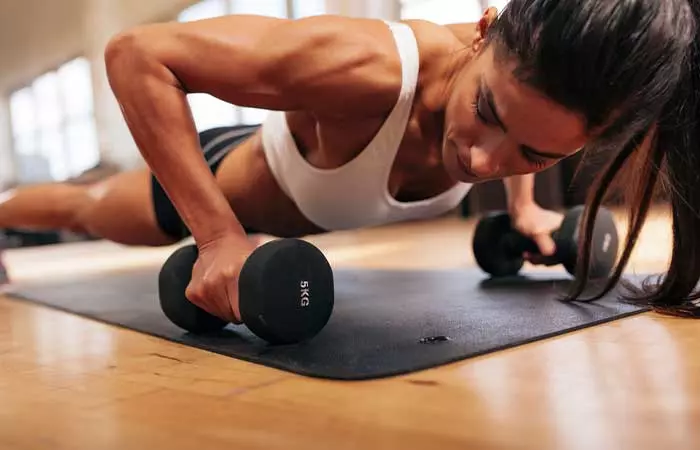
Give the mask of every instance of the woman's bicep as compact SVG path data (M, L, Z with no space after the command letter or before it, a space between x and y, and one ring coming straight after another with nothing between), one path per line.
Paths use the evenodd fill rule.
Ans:
M132 31L143 43L144 51L170 71L182 90L188 93L206 93L240 105L266 103L266 107L276 106L288 107L275 88L264 79L263 75L272 63L266 51L260 49L260 45L274 29L289 21L271 17L234 15L192 22L156 24L138 28Z

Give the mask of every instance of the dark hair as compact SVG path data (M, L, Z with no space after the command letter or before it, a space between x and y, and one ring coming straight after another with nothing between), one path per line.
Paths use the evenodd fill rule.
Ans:
M700 306L693 304L700 296L694 292L700 276L700 52L697 35L700 9L695 0L511 0L490 29L488 40L494 47L497 60L514 62L516 78L537 89L556 102L582 115L594 140L584 150L613 152L605 169L601 171L589 195L580 242L580 257L577 276L567 299L579 299L587 286L590 247L595 216L606 199L613 181L625 171L633 172L634 182L626 184L629 210L629 229L618 263L606 285L593 299L597 299L611 291L620 281L648 214L654 193L659 186L667 189L672 213L673 251L668 272L656 281L637 288L631 287L625 298L674 313L697 315ZM641 145L646 138L649 145Z

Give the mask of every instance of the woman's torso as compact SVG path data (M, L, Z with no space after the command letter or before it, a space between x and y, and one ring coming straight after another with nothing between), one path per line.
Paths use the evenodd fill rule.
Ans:
M325 231L306 218L279 186L266 160L262 137L259 129L255 136L244 143L223 162L217 177L224 192L242 221L255 222L248 225L276 235L302 235ZM387 193L400 202L415 202L433 198L453 188L456 184L446 172L441 162L442 130L440 118L422 107L422 93L425 88L419 80L403 137L399 143L386 184ZM286 112L286 122L298 150L308 164L319 169L335 169L345 165L359 156L378 133L391 113L389 108L384 116L354 117L322 117L303 111ZM412 26L420 51L423 41L430 40L431 54L441 55L436 49L435 25ZM445 58L454 46L455 37L440 27L444 41ZM268 208L264 204L275 210L275 224L270 224ZM426 70L430 63L424 57L421 62L421 71ZM247 190L248 198L240 194L241 190ZM422 38L426 33L431 33L430 37ZM396 84L401 85L400 74Z

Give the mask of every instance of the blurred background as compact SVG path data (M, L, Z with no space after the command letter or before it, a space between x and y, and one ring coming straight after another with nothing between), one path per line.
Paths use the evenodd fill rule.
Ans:
M326 13L387 19L418 18L444 23L477 21L487 6L503 8L508 0L203 0L198 2L189 0L2 0L0 7L0 190L23 184L70 180L75 182L90 181L116 171L139 167L143 164L108 85L103 60L104 47L113 35L122 30L141 23L168 21L188 21L229 14L246 13L295 18ZM574 158L538 176L536 196L544 206L563 207L583 202L584 188L596 166L590 166L573 178L580 161ZM258 123L265 118L267 111L233 106L206 95L196 94L189 97L198 128L245 123ZM478 186L464 203L461 214L471 215L503 206L504 193L500 182Z

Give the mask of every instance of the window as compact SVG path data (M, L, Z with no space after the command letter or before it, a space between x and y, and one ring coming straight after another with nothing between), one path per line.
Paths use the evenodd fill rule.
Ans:
M502 11L506 6L509 2L509 0L489 0L489 6L491 6L495 7L500 11Z
M483 14L483 9L481 0L401 0L401 19L421 19L431 21L440 24L444 24L464 22L475 22L479 20Z
M23 183L54 181L61 181L79 174L97 164L100 156L95 122L90 64L85 58L78 58L65 64L55 71L44 74L33 81L30 85L16 91L10 95L10 110L14 152L18 165L18 181Z
M283 18L288 17L301 17L321 14L325 13L325 0L295 0L290 3L292 11L288 11L288 0L204 0L187 8L179 14L178 20L184 22L216 17L231 14L252 14ZM189 94L188 99L194 118L196 127L199 131L219 126L228 126L238 124L257 124L265 120L268 111L262 109L234 106L207 94Z
M292 17L299 18L303 17L307 17L325 14L326 12L326 6L325 4L326 0L295 0L292 5Z
M184 22L200 20L225 15L227 12L227 2L220 0L204 0L189 7L180 13L179 18L178 16L179 21Z
M479 20L487 7L495 7L500 11L506 6L509 0L399 0L401 8L401 19L419 19L428 20L440 24L444 24L464 22L475 22Z

